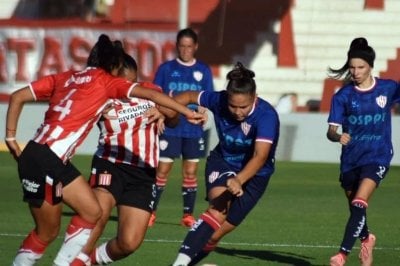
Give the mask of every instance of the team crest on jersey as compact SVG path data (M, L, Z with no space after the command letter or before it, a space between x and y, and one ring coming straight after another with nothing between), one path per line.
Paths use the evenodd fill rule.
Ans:
M381 95L376 98L376 102L378 105L379 106L382 108L384 108L386 106L387 102L387 96Z
M201 81L203 77L203 73L199 71L194 71L193 74L194 79L199 82L200 81Z
M247 135L249 133L251 126L251 125L245 122L242 122L241 124L241 128L244 134Z
M160 140L159 142L159 146L161 150L166 150L168 146L168 141L164 140Z
M98 181L99 185L109 186L111 184L112 176L110 173L104 172L106 173L103 173L99 174L99 179Z

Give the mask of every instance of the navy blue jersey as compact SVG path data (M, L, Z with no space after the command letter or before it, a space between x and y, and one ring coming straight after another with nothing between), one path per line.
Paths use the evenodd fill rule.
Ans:
M236 172L242 170L249 160L253 157L255 142L260 141L268 142L272 144L267 161L257 174L263 176L269 176L274 172L275 152L279 137L279 118L275 110L272 105L260 98L257 98L251 111L244 121L238 121L232 117L228 109L228 98L227 91L211 92L205 91L200 94L199 99L199 104L209 109L213 114L217 131L219 142L214 151L220 153L224 159L232 168Z
M341 163L341 171L346 172L356 167L368 164L377 164L389 166L391 160L393 156L393 150L391 138L391 110L393 103L400 100L400 90L399 86L395 81L375 78L375 84L371 89L365 90L361 90L352 84L347 85L342 88L333 96L328 120L328 124L342 126L342 132L347 133L351 136L350 144L342 146Z
M210 68L203 62L196 60L194 64L189 65L184 63L178 59L173 59L175 60L168 61L160 65L155 76L154 83L158 85L162 88L164 93L172 97L175 95L185 91L214 91L212 75ZM194 125L188 122L184 116L180 115L180 119L178 125L174 128L168 128L167 126L163 134L172 136L190 138L198 138L203 136L203 131L201 125ZM194 110L198 109L196 105L189 105L188 107Z

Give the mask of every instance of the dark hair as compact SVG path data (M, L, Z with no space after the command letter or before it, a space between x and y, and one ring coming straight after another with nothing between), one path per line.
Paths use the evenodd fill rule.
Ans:
M98 39L98 40L91 50L87 62L87 67L96 67L104 69L106 72L111 73L112 70L118 68L118 69L122 66L123 58L125 53L123 49L121 41L116 41L112 42L108 36L102 33Z
M369 45L367 40L363 37L359 37L352 40L347 55L347 60L345 64L341 68L337 69L328 68L329 76L336 79L339 79L345 75L344 79L345 83L350 81L351 74L349 71L349 61L353 58L359 58L364 60L372 67L374 66L375 52L373 48Z
M232 93L237 94L235 93L250 94L254 94L256 90L256 84L254 79L255 75L255 73L249 69L245 68L241 62L237 62L233 69L229 73L228 71L227 77L228 81L227 88L228 93Z
M180 30L177 35L176 42L179 43L179 42L183 37L187 37L191 38L194 42L195 43L199 42L198 41L198 37L194 30L193 30L190 28L186 28L181 30Z
M138 67L136 61L133 57L126 53L124 53L123 58L122 66L119 70L118 76L122 76L124 72L125 69L130 69L135 71L136 73L138 69Z

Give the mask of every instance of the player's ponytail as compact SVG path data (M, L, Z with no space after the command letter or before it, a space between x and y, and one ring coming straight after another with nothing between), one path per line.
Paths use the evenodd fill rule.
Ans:
M242 62L237 62L233 69L227 74L228 85L227 86L227 91L230 93L238 93L251 94L255 94L256 88L256 84L254 79L255 75L256 74L252 71L243 66Z
M120 41L116 41L112 42L108 36L104 34L101 34L96 43L93 47L89 55L87 62L87 66L92 67L96 67L101 68L110 73L114 69L119 69L122 65L124 53L124 50Z

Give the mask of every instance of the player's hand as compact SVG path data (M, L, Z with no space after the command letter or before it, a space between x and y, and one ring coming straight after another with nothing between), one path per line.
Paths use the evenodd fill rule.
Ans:
M343 145L347 145L351 140L351 136L347 133L343 133L340 138L339 142Z
M118 117L115 112L111 112L114 111L114 104L109 104L103 109L102 114L102 115L105 119L110 120L114 120L118 118Z
M202 121L202 125L206 124L208 120L208 115L207 108L206 108L202 106L198 106L197 109L197 113L201 114L203 115L203 119L205 120Z
M205 113L201 113L195 112L193 111L190 116L188 116L186 117L189 122L193 124L198 125L202 124L207 120L207 116L208 118L206 111Z
M7 147L8 147L9 151L16 161L18 161L18 159L22 151L21 150L17 142L14 137L12 138L6 138L5 142Z
M234 178L229 178L227 181L227 188L229 192L233 194L233 195L238 197L242 196L244 192L241 184L237 178L233 177Z
M155 120L163 119L163 120L165 119L164 115L157 109L158 108L152 107L145 112L144 116L148 119L148 123L151 123L157 121Z

